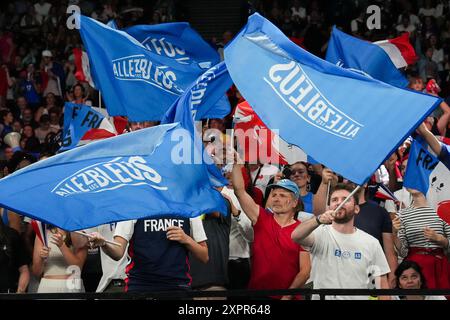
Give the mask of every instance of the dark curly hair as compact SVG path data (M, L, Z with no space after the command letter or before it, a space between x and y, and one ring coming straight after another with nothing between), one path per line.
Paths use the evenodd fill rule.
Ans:
M421 282L421 286L420 289L425 289L427 288L426 281L421 268L416 262L409 260L404 260L400 263L395 271L396 281L396 287L400 289L400 285L399 280L404 271L405 271L411 268L413 269L419 274Z

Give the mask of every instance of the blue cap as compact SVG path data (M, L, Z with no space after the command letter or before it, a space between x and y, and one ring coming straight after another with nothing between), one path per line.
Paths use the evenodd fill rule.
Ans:
M292 181L288 179L282 179L276 183L268 185L267 187L270 189L275 188L282 188L294 193L297 198L300 196L300 191L297 185Z

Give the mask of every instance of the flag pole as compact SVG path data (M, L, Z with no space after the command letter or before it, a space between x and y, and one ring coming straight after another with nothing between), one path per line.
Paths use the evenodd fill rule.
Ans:
M329 207L329 201L330 193L331 183L331 179L328 183L327 188L326 202L325 209L326 207L326 211Z
M102 108L102 104L101 93L99 90L99 108Z
M92 236L86 233L79 231L73 231L76 233L80 235L84 236L88 238L91 238ZM119 243L107 240L105 240L105 243L112 244L112 245L121 247L122 245Z
M332 214L334 216L345 204L361 187L359 184L347 197L334 211Z

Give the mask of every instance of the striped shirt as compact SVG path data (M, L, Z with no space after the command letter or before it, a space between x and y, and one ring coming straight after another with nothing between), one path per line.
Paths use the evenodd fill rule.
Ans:
M400 257L406 257L408 253L408 248L412 247L429 248L440 248L439 244L425 238L424 233L424 228L428 227L450 240L450 225L444 222L437 214L435 210L429 207L421 207L417 208L412 206L407 207L399 212L401 222L401 226L398 235L401 244L400 253Z

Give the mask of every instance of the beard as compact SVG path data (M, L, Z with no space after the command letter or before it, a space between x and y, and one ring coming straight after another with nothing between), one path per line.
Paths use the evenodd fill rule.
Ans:
M345 210L345 214L343 216L337 217L337 215L334 219L334 223L335 222L338 224L344 224L348 222L354 217L354 213L350 213L346 211Z

